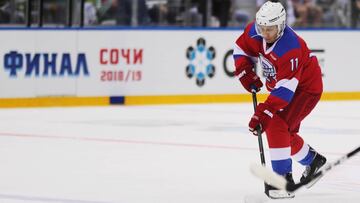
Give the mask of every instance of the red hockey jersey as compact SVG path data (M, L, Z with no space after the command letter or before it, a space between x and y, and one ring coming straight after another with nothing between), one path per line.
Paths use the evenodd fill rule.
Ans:
M267 48L267 44L256 30L254 21L246 27L244 32L236 41L233 55L235 63L235 75L237 75L245 68L250 66L254 67L257 62L260 62L263 74L266 79L266 86L270 93L269 97L264 102L271 106L274 110L278 110L282 109L290 103L295 93L295 91L300 90L310 93L318 94L322 92L322 82L320 66L316 57L312 55L304 40L300 37L288 26L285 27L283 35L270 47Z

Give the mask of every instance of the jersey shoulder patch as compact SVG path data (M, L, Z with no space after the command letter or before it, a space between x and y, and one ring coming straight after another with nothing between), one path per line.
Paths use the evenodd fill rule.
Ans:
M277 43L273 51L277 56L281 57L288 52L293 51L291 50L296 49L300 48L300 44L298 36L295 33L292 29L287 26L285 27L284 33L280 40Z

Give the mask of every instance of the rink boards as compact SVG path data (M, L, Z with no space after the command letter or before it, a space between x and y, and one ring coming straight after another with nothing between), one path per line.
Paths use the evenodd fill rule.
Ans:
M0 36L4 40L0 48L1 52L0 63L2 67L0 75L0 107L55 106L105 105L114 104L137 105L150 104L202 103L217 102L250 102L251 98L232 75L233 69L232 48L237 37L241 34L241 30L195 29L182 30L174 29L153 30L147 29L52 29L1 29ZM318 58L322 67L324 84L324 94L321 100L360 100L360 86L358 80L358 69L356 44L360 44L359 31L349 30L301 30L297 32L307 41L309 47ZM266 98L266 91L262 90L260 100Z

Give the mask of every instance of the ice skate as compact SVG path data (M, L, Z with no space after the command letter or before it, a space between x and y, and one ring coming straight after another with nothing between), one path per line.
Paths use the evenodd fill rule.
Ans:
M326 158L311 148L310 149L315 155L313 160L311 164L307 166L306 166L305 170L302 175L300 179L300 183L301 182L309 181L312 178L314 174L318 172L321 167L326 163ZM321 177L321 176L311 181L305 186L308 188L312 187Z
M268 197L272 199L281 199L294 198L295 196L295 194L291 192L289 192L285 190L281 190L274 187L270 185L268 185L268 190L265 192ZM284 176L287 181L290 182L294 183L293 176L292 178L292 173L289 173Z

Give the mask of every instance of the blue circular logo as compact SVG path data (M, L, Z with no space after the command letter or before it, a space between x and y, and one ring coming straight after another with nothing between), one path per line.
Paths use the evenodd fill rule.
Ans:
M195 47L191 46L187 48L186 53L186 57L189 61L189 63L186 67L186 76L190 79L194 77L195 77L196 82L197 86L202 87L205 83L206 78L213 78L215 74L215 67L212 63L216 55L215 48L211 46L209 47L206 46L206 42L204 38L199 38L196 43Z

